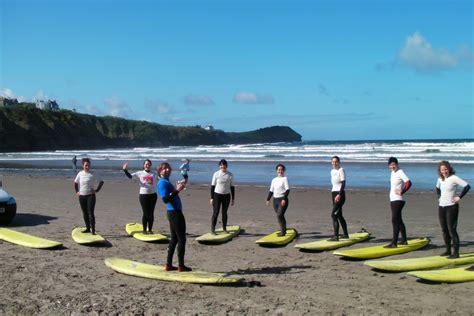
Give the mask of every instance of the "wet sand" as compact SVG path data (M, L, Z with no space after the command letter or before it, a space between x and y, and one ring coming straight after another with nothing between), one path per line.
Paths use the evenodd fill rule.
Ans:
M294 227L300 234L297 240L282 248L262 248L255 244L255 240L279 228L272 208L265 205L268 187L236 186L236 203L229 211L229 224L241 225L245 232L230 242L218 246L201 245L193 239L210 230L209 186L193 184L181 193L187 225L186 264L197 270L233 273L247 280L241 286L211 286L157 281L119 274L106 267L103 261L108 257L119 257L160 265L165 263L167 245L143 243L126 235L124 225L128 222L141 222L141 211L138 200L138 186L127 179L106 180L103 190L97 195L96 215L97 229L110 243L105 247L88 247L75 244L70 237L71 228L83 225L81 210L73 190L72 179L19 176L3 176L4 188L17 198L18 213L10 228L63 243L63 249L49 250L31 249L0 241L0 314L149 314L250 314L291 315L331 313L338 314L473 314L474 283L448 284L427 284L401 273L383 273L372 270L360 261L344 261L330 252L304 253L294 248L294 244L328 237L333 233L330 212L330 196L328 190L315 188L293 188L290 195L290 205L286 216L289 227ZM364 228L372 234L372 239L355 247L387 243L391 235L390 211L387 190L348 189L344 214L351 233ZM432 243L425 249L398 256L398 258L420 257L438 254L444 250L442 236L437 217L437 200L433 191L414 191L407 192L404 219L410 237L430 237ZM473 193L471 192L462 200L458 227L462 251L474 251L474 232ZM159 200L155 212L155 231L169 233L168 224L163 204Z

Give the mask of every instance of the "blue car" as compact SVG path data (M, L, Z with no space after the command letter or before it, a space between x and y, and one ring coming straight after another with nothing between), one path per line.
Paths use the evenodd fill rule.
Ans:
M3 225L9 224L13 219L16 214L17 205L14 197L0 187L0 224Z

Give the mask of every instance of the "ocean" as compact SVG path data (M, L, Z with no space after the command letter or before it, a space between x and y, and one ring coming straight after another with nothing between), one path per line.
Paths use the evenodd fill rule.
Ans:
M442 160L449 160L457 174L470 183L474 184L474 139L458 139L456 140L400 140L378 141L306 141L298 143L282 143L208 146L176 146L160 148L137 148L82 150L65 150L36 152L0 153L0 174L8 175L17 174L37 176L56 176L73 177L71 158L76 154L78 159L78 168L80 168L80 158L89 156L92 160L92 169L101 174L104 179L120 177L124 177L121 167L124 161L129 161L129 171L139 170L142 166L143 160L147 158L152 160L154 167L164 161L169 162L175 170L174 175L175 180L180 177L177 171L182 159L187 158L191 160L190 183L200 184L209 183L220 159L226 159L229 164L229 170L234 173L236 184L268 185L275 174L275 167L278 162L286 165L290 186L300 186L330 188L331 156L336 155L340 156L342 166L346 172L348 189L367 188L389 188L390 173L386 163L390 156L398 157L400 166L412 180L414 189L433 190L437 180L437 163Z

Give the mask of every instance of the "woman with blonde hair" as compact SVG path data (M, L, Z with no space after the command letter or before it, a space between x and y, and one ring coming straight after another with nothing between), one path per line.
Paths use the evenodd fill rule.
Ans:
M436 186L436 190L439 200L439 208L438 213L441 226L446 247L446 251L441 254L443 256L447 256L452 259L459 258L459 237L457 233L457 224L459 209L459 203L462 198L469 191L470 186L466 181L455 175L455 172L448 161L441 161L438 166L438 173L439 177ZM456 192L458 187L463 187L462 191L457 197Z

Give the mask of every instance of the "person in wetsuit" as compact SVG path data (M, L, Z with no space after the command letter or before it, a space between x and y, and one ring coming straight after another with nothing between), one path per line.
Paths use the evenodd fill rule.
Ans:
M402 218L402 212L405 202L402 195L408 191L412 185L412 183L402 169L399 169L398 160L394 157L390 157L388 161L388 165L391 172L390 204L392 213L392 218L393 234L391 243L385 246L387 248L396 248L398 243L398 235L401 234L401 239L399 244L406 245L407 243L407 239L406 228Z
M277 176L272 179L269 192L267 197L266 204L268 207L270 204L270 200L273 195L273 207L277 217L280 227L280 231L278 234L279 237L286 236L286 224L285 213L288 207L289 203L288 197L290 189L287 177L284 175L286 168L283 164L278 164L276 167Z
M211 233L215 235L215 230L219 213L222 207L222 223L223 231L226 232L227 222L228 218L227 213L229 205L234 205L235 197L234 176L228 169L228 164L226 160L222 159L219 163L219 170L214 173L212 178L211 185L211 194L210 203L213 208L213 213L211 221Z
M104 181L97 177L93 175L90 171L90 158L83 158L82 161L83 170L78 173L74 181L74 188L77 195L79 199L80 207L81 207L86 228L82 233L92 233L94 236L96 232L95 213L94 215L96 200L96 195L101 189L104 183ZM98 182L97 188L94 190L94 183Z
M154 212L157 199L156 186L158 178L157 174L151 170L152 163L149 159L145 159L143 166L143 170L130 174L128 170L128 164L126 161L123 165L122 169L127 177L130 179L134 178L138 179L139 183L139 201L142 209L143 215L142 217L143 233L148 234L154 233L152 231L154 220Z
M167 259L165 267L166 272L177 269L172 264L173 257L176 246L177 246L178 258L178 272L182 272L193 271L190 267L185 266L184 262L186 238L186 224L182 209L182 203L179 194L185 187L184 182L177 182L176 188L169 180L172 169L168 163L164 162L159 165L158 172L160 179L158 183L158 191L162 200L166 205L167 211L167 215L169 222L171 239L169 243Z
M331 216L333 222L334 236L328 240L335 241L339 241L339 222L343 230L343 234L342 238L349 238L346 221L343 216L342 207L345 202L345 189L346 179L344 169L340 165L340 158L337 156L333 156L331 159L332 168L331 173L331 180L332 186L331 195L333 208L332 206Z
M438 166L438 173L439 177L436 186L436 190L439 200L439 207L438 211L439 219L443 234L446 250L440 256L447 256L452 259L459 258L459 237L457 231L457 225L459 209L459 202L470 189L470 185L466 181L455 175L455 172L448 161L441 161ZM456 191L458 187L463 187L463 191L456 197Z

